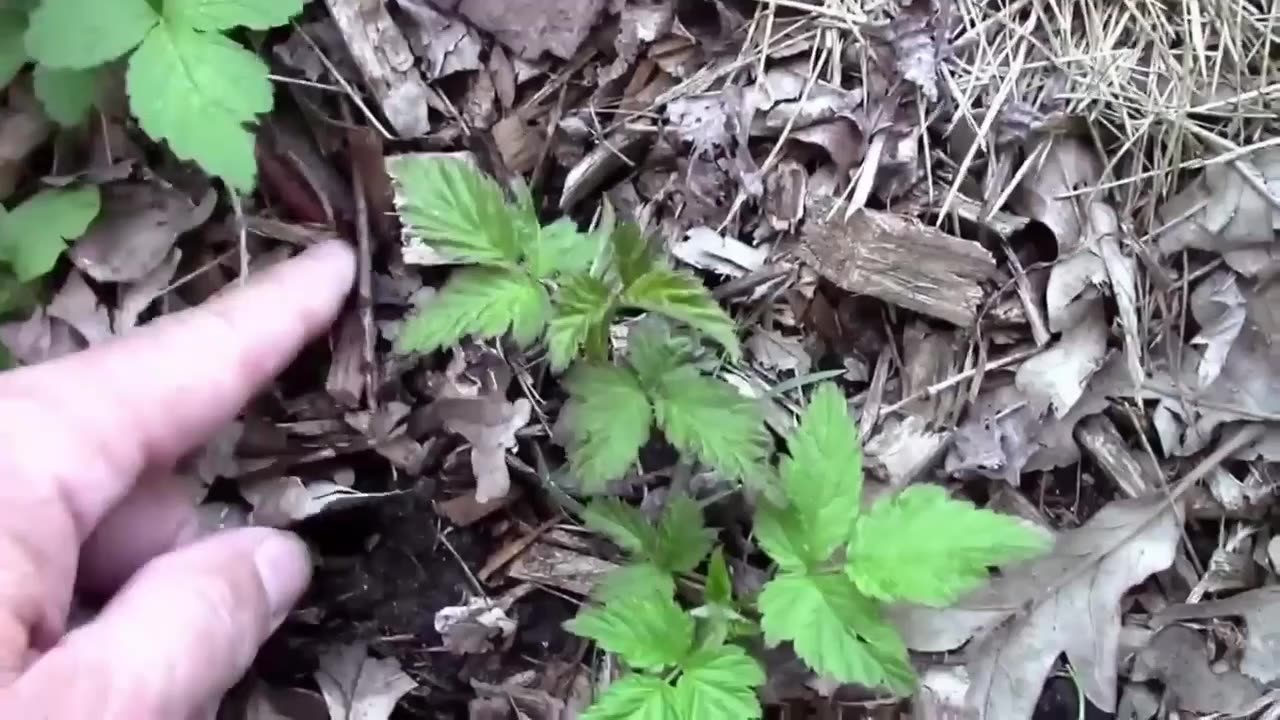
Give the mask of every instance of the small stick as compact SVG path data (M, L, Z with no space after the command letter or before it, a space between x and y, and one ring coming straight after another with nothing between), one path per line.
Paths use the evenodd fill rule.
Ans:
M1011 354L984 366L980 364L970 369L954 375L949 378L912 393L895 403L881 409L878 416L882 418L886 415L900 410L910 402L923 398L930 398L941 392L961 383L977 374L979 370L986 371L998 370L1023 361L1041 353L1041 348L1029 348L1029 349Z

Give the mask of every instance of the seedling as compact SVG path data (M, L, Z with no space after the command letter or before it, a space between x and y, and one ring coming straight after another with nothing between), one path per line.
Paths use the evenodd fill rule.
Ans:
M131 110L150 137L166 141L177 157L193 161L241 193L254 189L256 173L253 133L245 126L273 108L273 90L266 65L255 54L222 34L238 28L263 30L282 25L301 12L306 0L19 0L0 13L0 85L7 84L26 62L35 61L34 88L50 116L64 125L80 123L94 103L98 74L106 64L128 55L126 81Z

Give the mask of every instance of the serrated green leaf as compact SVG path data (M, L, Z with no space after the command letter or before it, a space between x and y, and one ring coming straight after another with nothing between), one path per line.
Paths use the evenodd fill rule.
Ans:
M683 494L673 494L669 499L660 522L657 542L651 555L658 567L677 574L691 571L705 558L714 542L715 532L705 526L702 510L696 501Z
M71 190L44 190L0 218L0 258L11 266L17 279L24 282L47 274L53 267L69 241L82 235L100 211L100 196L97 187L87 187Z
M619 547L629 554L643 558L651 557L659 542L659 534L657 529L639 509L617 498L604 498L591 501L583 511L582 518L586 527L607 537Z
M523 255L524 226L536 230L536 217L533 223L517 222L519 210L508 205L501 187L491 178L459 159L440 157L429 158L405 155L387 161L387 169L396 186L395 199L401 217L411 233L457 262L508 267L518 265Z
M741 395L728 383L700 374L695 367L683 366L667 372L650 390L657 423L669 441L678 449L711 466L732 479L743 480L760 471L767 455L769 438L764 426L760 407L756 402Z
M672 597L655 590L612 599L605 605L581 610L576 617L565 624L566 629L579 636L593 640L603 649L621 656L631 667L642 669L657 669L677 665L690 650L693 639L694 621L677 605Z
M89 69L121 56L139 45L161 19L148 0L44 0L30 16L25 41L27 51L34 60L48 67L66 69ZM176 66L166 65L161 69L169 73Z
M27 13L13 8L0 9L0 89L8 85L27 62L29 57L26 49L24 35L27 28Z
M799 514L793 506L781 507L764 500L758 506L754 518L753 529L757 540L764 552L786 572L803 573L819 566L829 559L829 553L824 555L814 551L809 542L810 534Z
M788 452L779 465L784 494L790 503L787 511L796 513L796 522L788 527L802 529L804 534L792 538L802 539L806 549L803 556L810 564L825 561L836 549L847 541L860 507L862 488L861 448L855 423L849 415L844 397L833 383L824 383L815 391L796 428L787 441Z
M707 577L704 589L704 603L710 605L733 606L733 597L732 580L724 556L723 549L717 545L712 552L708 562Z
M34 73L34 90L47 115L62 126L75 126L85 119L96 101L99 73L98 69L80 70L61 70L38 65Z
M762 717L762 709L754 688L765 684L765 673L759 662L747 655L743 649L735 645L720 645L719 647L704 649L693 654L682 665L682 673L676 683L676 696L682 719L739 719L748 720Z
M612 684L604 694L581 716L581 720L693 720L680 717L675 698L675 688L661 678L637 673L631 673Z
M608 482L622 476L636 461L640 449L650 437L653 416L651 405L634 373L624 368L608 365L579 363L564 379L563 383L570 396L562 411L562 422L568 434L566 449L574 472L588 491L600 489Z
M669 321L664 318L650 315L642 318L631 325L627 338L627 361L638 373L643 383L650 385L659 383L664 375L676 368L691 361L693 345L685 339L673 337L670 331Z
M474 267L455 271L443 289L408 320L401 332L397 343L399 351L425 353L453 344L469 334L479 338L495 338L510 331L517 342L526 345L532 343L541 333L550 312L550 301L543 286L523 272L496 268Z
M660 266L661 257L657 247L645 237L638 225L634 223L618 223L609 235L610 260L609 265L611 273L622 287L629 286L646 273Z
M553 302L555 312L548 326L546 337L549 363L554 372L564 371L586 345L588 358L599 361L606 360L609 325L615 310L609 289L599 279L580 273L563 277Z
M676 589L673 575L650 562L634 562L622 566L608 573L604 577L592 590L592 594L601 601L606 602L655 592L669 596L674 595Z
M153 138L165 140L176 157L193 161L243 194L252 191L256 180L255 136L246 126L273 107L273 91L266 66L255 54L219 34L199 32L164 21L154 27L130 59L126 79L131 108L143 129Z
M164 13L167 18L177 23L202 31L223 31L238 27L245 27L257 30L264 30L283 25L302 11L307 0L164 0Z
M593 234L579 231L575 222L568 218L562 218L539 229L534 247L529 251L527 260L530 272L541 279L563 274L588 273L602 252L600 238Z
M741 348L733 321L711 295L701 281L690 273L664 268L654 268L627 285L622 296L622 304L658 313L679 321L706 335L721 345L734 357L741 356Z
M1035 556L1049 549L1051 536L1011 516L979 509L967 501L950 498L944 488L933 485L915 485L893 497L881 500L857 522L847 556L846 571L864 594L887 601L903 600L931 606L946 606L983 584L988 578L988 567Z
M758 607L762 614L761 625L766 643L772 647L784 641L791 642L797 654L814 670L843 682L857 683L872 687L883 686L901 694L909 693L913 689L915 675L904 645L896 630L886 622L877 603L861 594L847 578L838 574L808 575L782 574L766 584L758 599Z

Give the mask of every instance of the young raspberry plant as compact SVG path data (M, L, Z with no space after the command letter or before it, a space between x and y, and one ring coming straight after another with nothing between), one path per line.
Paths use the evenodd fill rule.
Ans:
M658 717L676 720L724 720L760 717L759 702L746 696L763 678L759 663L732 641L759 633L768 647L787 642L810 668L823 676L906 695L913 691L917 678L902 638L883 613L885 603L903 601L935 606L949 605L987 581L989 568L1041 554L1051 545L1050 535L1013 517L978 508L933 485L914 485L863 510L861 453L857 430L840 391L830 383L818 387L790 438L778 468L783 504L762 499L754 519L756 540L778 569L751 603L734 598L720 547L711 550L701 606L686 611L672 598L673 576L699 566L713 540L694 501L676 497L655 528L639 511L616 500L595 500L584 512L585 525L611 538L632 560L606 579L596 597L603 604L582 610L566 627L620 657L630 671L610 686L584 717L594 720L645 720ZM698 663L702 651L715 662ZM702 690L692 700L691 684Z
M508 335L525 348L542 341L551 370L562 373L569 398L560 416L571 470L586 491L598 490L633 467L655 424L677 450L733 479L750 480L764 469L770 442L759 407L722 381L701 373L690 362L697 344L676 340L665 330L672 323L718 344L733 359L742 354L733 322L695 275L674 269L633 223L583 233L567 218L541 225L527 190L518 189L513 203L495 181L458 158L406 155L387 162L395 185L398 210L413 242L423 242L458 266L438 295L406 323L397 342L401 351L426 354L467 337L492 338ZM628 338L626 358L611 358L610 330L623 312L641 312L667 321L639 322Z
M255 54L223 34L236 29L264 30L285 24L300 12L307 0L17 0L0 12L0 85L8 83L25 64L35 60L34 88L51 118L71 126L83 120L94 103L99 74L107 64L128 55L126 80L131 109L143 130L156 139L166 141L177 157L195 162L239 192L251 192L257 176L253 134L247 126L273 107L273 91L266 64Z

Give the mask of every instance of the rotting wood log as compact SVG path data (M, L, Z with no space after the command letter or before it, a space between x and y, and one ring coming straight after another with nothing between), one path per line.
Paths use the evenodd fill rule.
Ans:
M827 279L847 291L872 296L888 303L962 326L971 326L984 296L982 282L993 277L996 267L993 255L978 243L954 236L909 217L863 208L841 221L839 212L830 220L825 220L832 206L829 198L810 200L796 252L797 257Z
M326 0L327 5L349 51L387 119L402 138L411 138L425 135L430 129L428 117L428 90L406 38L389 13L384 0Z

